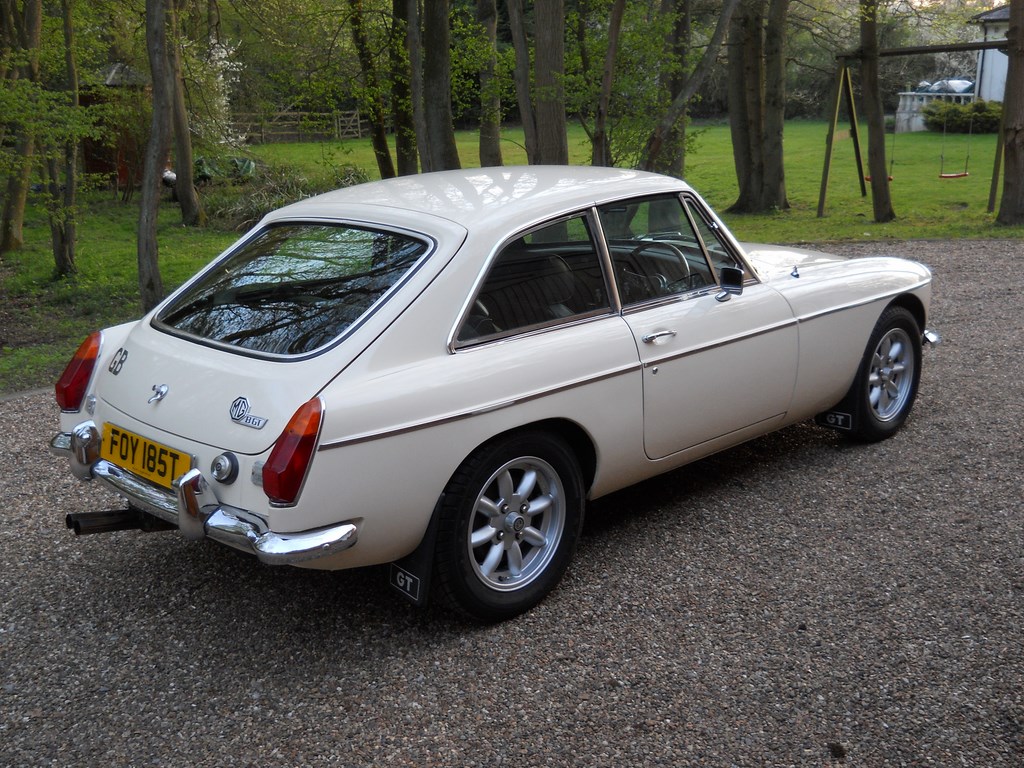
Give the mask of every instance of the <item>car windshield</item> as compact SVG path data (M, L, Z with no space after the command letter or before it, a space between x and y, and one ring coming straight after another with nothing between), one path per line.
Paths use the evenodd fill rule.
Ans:
M161 311L156 322L167 328L207 340L272 355L304 355L333 342L358 322L410 271L429 247L425 241L403 234L347 225L293 223L271 226L228 256Z

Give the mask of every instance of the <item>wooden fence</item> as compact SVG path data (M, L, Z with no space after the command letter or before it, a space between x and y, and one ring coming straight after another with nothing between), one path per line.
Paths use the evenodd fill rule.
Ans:
M323 141L357 138L367 135L368 131L365 122L358 111L335 112L327 113L290 111L268 114L236 114L231 126L235 133L244 137L247 142L256 144L282 142Z

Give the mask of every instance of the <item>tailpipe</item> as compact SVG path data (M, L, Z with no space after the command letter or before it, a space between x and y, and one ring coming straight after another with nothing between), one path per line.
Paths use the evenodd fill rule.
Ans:
M129 508L116 510L80 512L67 514L65 520L67 527L73 530L76 535L81 535L128 530L154 531L175 529L175 525L154 517L138 509Z

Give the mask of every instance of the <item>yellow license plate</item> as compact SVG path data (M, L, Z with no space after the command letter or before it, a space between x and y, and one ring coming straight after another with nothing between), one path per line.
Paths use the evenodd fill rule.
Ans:
M100 457L117 466L165 488L171 489L174 480L191 468L192 458L188 455L138 435L130 431L106 422L103 431L103 438L100 451Z

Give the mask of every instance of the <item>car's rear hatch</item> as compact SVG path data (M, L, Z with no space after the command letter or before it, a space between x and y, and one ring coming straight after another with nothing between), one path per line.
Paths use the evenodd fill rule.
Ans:
M164 434L245 454L256 454L268 450L296 411L347 366L402 310L407 301L421 289L446 259L433 260L429 268L422 269L438 239L402 229L342 221L285 219L268 223L174 295L151 316L134 327L106 370L102 370L96 391L107 407Z
M165 434L245 454L257 454L269 448L279 435L296 409L319 391L351 356L339 351L301 362L274 362L221 350L161 332L143 322L138 324L122 345L123 362L116 376L109 368L101 371L96 393L104 402L106 419L118 424L118 412L131 417L120 424L137 421Z

